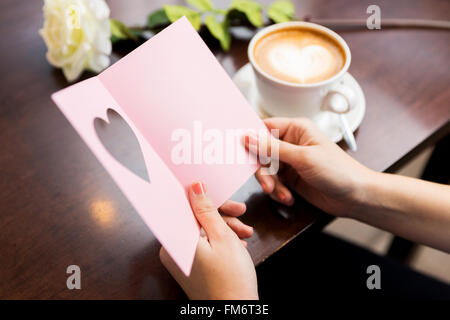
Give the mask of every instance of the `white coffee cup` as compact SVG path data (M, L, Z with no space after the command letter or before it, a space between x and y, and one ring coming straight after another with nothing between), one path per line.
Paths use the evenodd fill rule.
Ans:
M356 95L352 88L347 86L341 81L350 66L351 58L350 50L343 38L333 31L327 28L317 24L305 22L287 22L273 25L265 28L258 32L252 39L248 48L248 56L255 74L258 93L258 106L266 113L270 116L296 117L301 116L308 117L312 119L322 111L333 111L339 113L345 113L355 106ZM302 84L285 81L270 75L264 71L258 65L255 60L254 53L254 49L259 39L272 32L283 29L298 27L320 32L325 34L336 41L341 47L345 55L344 65L338 73L323 81L312 83ZM342 104L343 99L346 103Z

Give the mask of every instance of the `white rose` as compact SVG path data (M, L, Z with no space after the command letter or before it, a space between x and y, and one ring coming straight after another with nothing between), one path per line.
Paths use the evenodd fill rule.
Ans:
M109 56L111 52L111 48L110 35L109 8L104 0L45 0L43 9L45 21L43 27L39 32L43 38L48 48L46 56L50 64L56 67L62 68L65 76L68 81L72 81L76 79L80 76L84 69L89 69L95 72L99 72L108 66L110 62Z

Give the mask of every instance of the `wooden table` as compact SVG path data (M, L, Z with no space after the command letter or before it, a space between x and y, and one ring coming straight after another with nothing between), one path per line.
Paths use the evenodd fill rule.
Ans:
M49 66L45 59L45 45L37 33L43 22L40 1L3 0L0 5L0 21L2 36L0 55L1 72L0 111L0 298L169 298L184 297L182 292L161 265L158 258L159 244L100 164L50 99L50 94L67 85L60 71ZM367 101L367 113L357 134L359 149L354 157L377 171L392 171L426 146L433 143L449 131L450 108L450 75L448 67L450 59L450 31L410 30L354 31L340 32L351 48L353 59L350 71L364 90ZM317 225L328 219L325 215L299 199L294 208L282 208L266 198L252 178L234 197L245 201L249 207L245 219L255 227L255 235L249 242L249 249L255 263L259 263L311 225ZM296 1L298 16L365 18L367 5L377 3L381 6L382 18L392 17L450 19L450 1L330 1ZM131 24L143 24L147 13L161 5L162 1L117 1L110 1L112 16ZM231 75L247 62L246 51L248 39L234 40L230 54L217 53L217 57ZM72 264L80 265L82 272L82 290L67 290L66 285L66 267Z

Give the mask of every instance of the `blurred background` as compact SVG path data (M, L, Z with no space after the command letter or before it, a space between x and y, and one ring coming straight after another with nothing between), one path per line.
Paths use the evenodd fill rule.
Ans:
M381 255L389 254L389 249L395 237L390 233L354 220L337 218L325 228L324 232L349 241L357 245L368 249ZM407 245L409 252L405 254L400 254L390 251L393 258L397 258L407 264L414 269L436 278L450 284L450 255L444 252L422 245L413 245L410 247ZM420 178L432 153L433 149L431 147L426 149L402 168L394 173L406 176Z

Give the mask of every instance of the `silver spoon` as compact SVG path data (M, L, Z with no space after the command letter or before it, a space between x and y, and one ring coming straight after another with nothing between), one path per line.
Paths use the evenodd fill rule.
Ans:
M346 142L349 148L352 152L357 152L357 146L355 138L344 115L344 114L348 112L350 108L347 99L340 94L333 94L328 101L328 109L334 113L338 114L344 139Z

